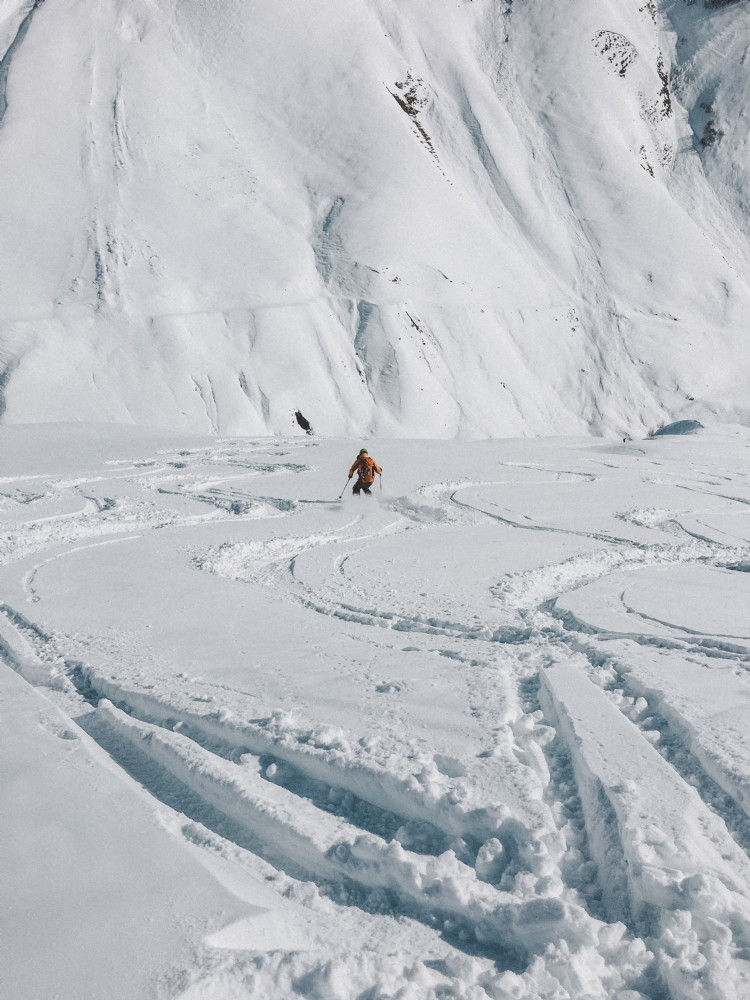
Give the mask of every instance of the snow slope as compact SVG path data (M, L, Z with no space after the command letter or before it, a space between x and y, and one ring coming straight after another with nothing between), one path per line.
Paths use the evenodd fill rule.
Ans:
M383 441L372 444L385 484L370 497L335 499L356 448L352 441L303 438L175 438L123 426L6 426L0 439L0 669L3 751L3 995L35 1000L111 997L354 1000L371 997L407 1000L744 1000L750 989L750 633L748 618L750 435L741 426L613 444L584 438L460 443Z
M516 0L120 0L4 0L0 14L0 358L6 422L100 420L168 426L200 433L301 433L293 415L298 409L318 433L468 438L557 433L637 434L675 417L748 421L746 314L750 306L744 53L750 37L750 12L744 3L702 5L681 0Z

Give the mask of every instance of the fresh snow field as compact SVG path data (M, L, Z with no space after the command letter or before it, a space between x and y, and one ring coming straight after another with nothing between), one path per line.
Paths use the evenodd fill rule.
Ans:
M750 62L750 3L734 0L0 0L0 998L10 1000L750 1000ZM371 497L338 496L363 443L385 470Z
M0 437L0 643L2 691L3 997L9 1000L172 998L183 1000L415 1000L460 997L500 1000L745 1000L750 989L750 431L737 426L621 443L587 438L453 442L378 440L370 447L384 474L371 497L338 496L360 442L309 437L199 438L110 425L5 426Z
M200 434L290 434L298 409L318 433L333 436L468 438L600 433L639 436L675 418L750 423L748 316L750 312L750 162L748 155L750 4L723 0L170 0L1 0L0 19L0 380L6 423L97 420L165 426Z

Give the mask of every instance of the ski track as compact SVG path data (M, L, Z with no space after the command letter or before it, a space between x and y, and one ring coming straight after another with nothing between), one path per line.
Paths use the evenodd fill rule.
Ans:
M701 746L684 717L657 692L643 689L618 652L646 644L662 650L748 662L748 648L704 638L604 633L554 604L560 595L624 569L680 565L728 566L748 561L750 546L724 544L692 534L667 510L636 508L614 515L624 522L668 532L673 540L646 541L505 517L476 492L492 481L427 484L410 497L386 498L376 516L357 517L331 532L215 546L192 555L197 568L267 588L309 610L356 625L450 639L451 648L432 650L460 664L479 705L487 671L500 655L515 684L513 716L499 726L483 758L499 758L539 792L527 812L509 809L499 789L496 798L459 763L404 749L386 761L342 731L278 714L254 719L252 697L205 684L205 694L153 693L146 684L122 682L65 653L65 637L49 634L7 604L0 605L0 656L31 683L52 687L77 723L155 798L185 817L183 831L214 850L249 852L292 879L315 883L322 895L369 913L407 916L434 928L458 950L491 960L519 985L542 954L570 996L647 997L651 1000L735 996L721 979L732 956L742 963L750 953L750 884L715 890L708 875L696 891L715 895L716 929L713 951L700 903L668 904L660 919L626 868L632 845L623 806L597 777L551 680L558 664L575 671L627 719L648 754L658 753L679 788L687 788L715 822L714 843L727 832L750 857L750 797ZM158 462L112 463L112 475L59 481L31 476L3 495L6 504L33 507L62 494L85 498L82 509L21 522L0 538L0 558L4 564L48 549L62 549L28 570L23 583L32 600L37 569L82 547L70 547L83 538L224 520L293 516L315 501L261 496L234 484L249 477L296 475L310 469L305 463L248 461L248 448L230 445L158 456ZM450 617L381 608L345 574L351 555L392 535L488 521L514 528L582 536L602 546L553 564L498 579L491 594L506 623L477 622L458 606ZM166 508L146 499L150 495L211 505L209 515ZM303 561L325 550L328 569L315 584L305 580ZM559 469L549 482L593 483L598 475ZM138 500L98 496L116 482L138 488ZM705 965L703 986L689 979L689 962ZM571 954L595 971L586 981ZM695 482L673 485L718 496ZM231 474L208 476L206 468L220 465ZM476 710L490 718L494 705Z
M283 718L239 725L225 708L204 715L136 689L125 690L83 663L67 660L55 677L88 710L74 720L158 800L224 840L255 854L295 878L314 881L325 896L369 912L408 916L437 929L443 938L467 954L490 958L498 969L522 974L532 955L542 953L553 940L576 952L597 948L620 969L630 966L629 982L640 982L652 957L622 924L606 925L589 913L576 892L564 888L557 860L560 838L524 827L500 802L475 809L455 797L456 786L430 761L423 761L422 784L347 754L344 733L291 730ZM59 662L54 640L7 606L0 609L34 653L0 645L4 660L31 680L41 664ZM539 746L551 736L537 709L521 713L512 731L514 753L535 757L534 772L545 771ZM603 975L623 985L621 973L612 968ZM369 791L367 800L354 795L348 786Z
M296 502L255 496L242 489L220 488L218 484L252 477L297 474L308 470L309 466L299 463L261 463L238 459L238 449L218 449L216 453L202 449L197 453L179 453L162 465L146 462L131 465L128 470L116 469L111 476L84 476L73 479L50 479L43 492L26 493L17 486L13 494L1 494L7 503L14 503L25 508L45 503L59 502L61 498L80 498L81 507L74 511L21 521L0 534L0 564L6 564L55 546L69 545L85 538L127 532L198 524L206 520L249 519L280 516L298 509ZM245 473L207 478L205 473L162 474L166 468L185 469L206 463L245 468ZM136 499L87 495L83 488L108 484L116 486L123 482L135 486L140 494ZM193 501L214 508L208 513L190 514L158 503L148 495L154 493ZM131 476L126 473L148 468L148 473ZM172 489L165 489L159 484L169 481Z
M622 713L636 725L646 739L675 770L682 778L696 789L708 807L721 818L735 841L750 857L750 806L745 789L733 783L731 774L721 771L702 748L696 745L687 722L673 706L667 705L659 694L646 688L632 677L626 665L617 656L594 649L576 640L565 640L577 651L583 654L587 671L596 685L600 686ZM709 657L714 651L685 646L686 652L701 652ZM740 654L724 654L739 662L746 662L747 657Z

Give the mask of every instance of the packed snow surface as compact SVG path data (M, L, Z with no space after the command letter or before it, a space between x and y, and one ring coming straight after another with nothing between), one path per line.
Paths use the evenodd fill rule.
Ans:
M723 0L107 0L2 0L0 16L0 385L6 422L97 420L156 425L205 434L301 433L295 414L326 435L452 438L601 433L639 436L675 420L750 422L747 317L750 313L750 169L747 151L749 4Z
M617 444L578 438L456 443L383 440L369 446L384 473L372 496L339 495L360 442L308 438L178 438L122 426L6 426L0 439L0 679L2 694L3 996L28 1000L251 1000L445 1000L747 1000L750 980L750 432L736 425Z

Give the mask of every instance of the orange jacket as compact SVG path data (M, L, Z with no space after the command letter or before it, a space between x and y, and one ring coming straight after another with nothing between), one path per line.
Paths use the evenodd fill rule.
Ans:
M351 478L356 470L360 481L368 484L373 482L375 473L381 474L382 470L373 459L366 455L360 455L352 466L349 472L349 478Z

